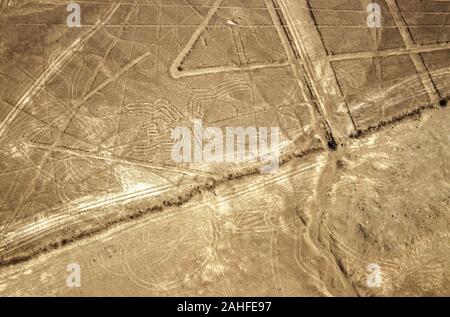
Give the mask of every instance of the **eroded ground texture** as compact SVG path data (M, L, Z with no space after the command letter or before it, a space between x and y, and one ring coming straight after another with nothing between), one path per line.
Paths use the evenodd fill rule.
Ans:
M67 27L68 0L0 0L0 295L96 295L311 296L450 295L450 108L445 106L450 95L450 1L434 0L80 0L81 27ZM280 168L272 173L260 173L261 162L221 163L175 163L171 156L173 128L181 126L191 127L195 119L201 119L205 127L280 127ZM67 287L68 264L77 263L81 270L81 287ZM380 4L381 27L367 27L368 4Z

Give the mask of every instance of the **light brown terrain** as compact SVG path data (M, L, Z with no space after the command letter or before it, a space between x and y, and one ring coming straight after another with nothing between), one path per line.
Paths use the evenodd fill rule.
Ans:
M450 93L450 0L173 0L75 1L81 5L82 27L69 28L66 24L68 0L1 0L0 13L0 296L42 295L184 296L450 296L450 108L446 106ZM261 163L175 163L171 158L172 128L191 125L198 118L208 127L281 127L281 162L276 173L260 174ZM66 286L67 264L79 263L83 282L79 289ZM382 27L367 27L367 4L377 2L382 8ZM369 287L367 266L372 263L379 265L383 283L380 287Z

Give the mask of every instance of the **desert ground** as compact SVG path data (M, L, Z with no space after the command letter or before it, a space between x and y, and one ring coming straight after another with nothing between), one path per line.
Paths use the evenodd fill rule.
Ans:
M450 296L450 105L450 0L203 0L0 0L0 296ZM243 161L173 161L173 129L192 126L201 119L202 131L244 127L278 127L280 134L277 170L262 173L263 155ZM68 25L69 3L79 4L81 23L73 28ZM68 284L68 264L78 264L81 282L74 287ZM378 4L381 25L369 26L367 6ZM193 143L202 147L208 140L193 137ZM238 143L229 154L238 158ZM250 138L241 145L250 149Z

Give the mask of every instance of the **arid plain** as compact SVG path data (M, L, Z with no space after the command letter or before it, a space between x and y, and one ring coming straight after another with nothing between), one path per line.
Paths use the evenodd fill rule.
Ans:
M34 0L0 0L0 296L93 296L394 296L450 296L450 106L450 0L169 0L79 1L81 25L70 28L67 23L69 1ZM173 161L173 129L191 126L200 119L204 129L224 130L231 127L277 127L280 131L278 168L269 173L261 173L261 157L246 161L208 162L197 160L178 162ZM74 288L67 285L68 265L75 263L80 267L81 284ZM381 25L369 26L367 7L378 3ZM232 157L238 157L239 146L233 147ZM206 143L193 137L195 145Z

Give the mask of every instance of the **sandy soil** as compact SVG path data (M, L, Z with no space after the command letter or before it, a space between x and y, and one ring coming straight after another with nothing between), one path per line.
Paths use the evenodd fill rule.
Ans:
M67 28L65 3L50 1L8 1L0 1L0 266L0 295L141 295L311 296L450 295L449 202L450 108L444 106L450 94L449 3L412 0L380 0L384 26L376 30L366 27L368 1L277 0L235 0L81 1L83 27ZM170 156L172 127L191 126L194 119L202 119L206 127L279 126L282 132L281 166L275 174L260 174L260 163L221 164L174 163ZM67 264L81 264L82 287L67 288ZM368 287L368 264L378 264L382 278L381 287Z

